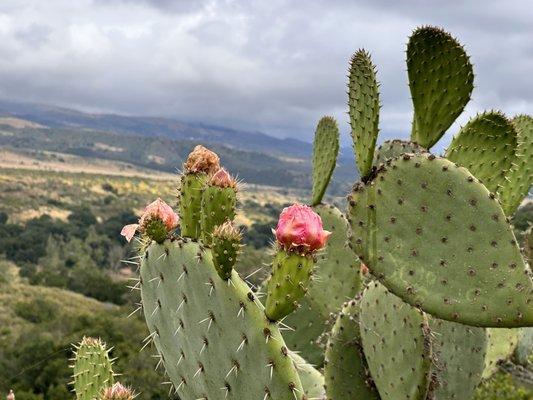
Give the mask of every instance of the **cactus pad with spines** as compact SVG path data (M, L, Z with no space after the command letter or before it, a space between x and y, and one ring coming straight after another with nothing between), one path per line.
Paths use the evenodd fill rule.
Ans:
M324 388L324 376L315 368L299 355L293 352L288 352L291 358L300 378L305 395L310 399L322 399L325 393Z
M485 358L485 368L482 375L483 379L487 379L498 371L499 362L509 360L513 354L517 346L521 334L520 329L512 329L492 328L487 330L487 350Z
M112 362L109 356L109 351L104 343L99 339L84 337L82 341L76 346L73 369L74 377L74 389L77 400L93 400L98 399L103 390L113 385L114 381L114 373L112 369Z
M145 317L155 345L160 354L163 365L179 396L184 399L216 398L239 399L258 398L291 400L304 398L300 380L278 328L265 317L264 308L247 285L233 271L229 282L221 279L214 268L210 250L199 244L186 239L167 241L162 245L153 244L148 248L141 261L141 292Z
M436 380L432 394L434 399L471 399L475 389L481 380L485 364L485 356L487 348L487 336L485 328L473 327L429 317L429 324L432 334L432 344L433 358L435 363L434 372Z
M474 78L473 69L468 56L462 46L451 35L439 28L428 26L416 29L409 40L407 48L407 64L410 90L414 108L414 116L411 140L429 149L438 141L461 113L468 102L472 91Z
M339 147L339 130L336 122L334 118L326 116L321 119L317 126L314 139L313 152L313 178L312 201L313 206L321 202L334 170L336 164Z
M360 306L360 298L345 303L338 316L329 336L326 349L324 374L327 398L329 400L351 400L359 398L367 400L379 400L379 395L372 381L362 347L359 322Z
M517 146L517 133L511 121L503 114L497 111L491 111L480 114L473 118L459 131L448 148L446 154L446 158L465 167L492 192L496 194L506 181L506 176L515 161L515 150Z
M533 118L528 115L520 115L512 118L512 123L516 130L518 137L518 145L516 149L516 156L513 167L507 174L503 187L500 191L500 196L502 203L502 207L507 215L512 215L525 197L526 197L533 183Z
M199 238L201 233L200 219L201 215L202 193L207 183L208 175L202 172L203 173L186 173L181 176L179 202L179 208L181 235L192 238Z
M292 252L279 249L274 259L272 267L272 272L267 285L266 316L273 321L278 321L291 313L300 306L300 301L307 292L307 288L313 272L314 264L313 256L302 255Z
M363 349L368 365L381 399L386 400L425 400L430 381L432 362L430 333L426 317L422 312L404 302L399 298L390 293L384 286L377 282L373 282L364 290L361 301L361 310L359 320Z
M428 154L402 156L383 165L372 182L357 185L349 198L349 218L352 228L351 244L372 273L394 293L404 300L439 318L476 326L512 327L533 325L532 284L529 269L525 266L513 233L495 197L466 170L445 159Z
M291 349L299 351L309 361L317 365L321 365L323 361L323 350L317 345L316 341L326 329L332 313L336 313L344 302L357 294L361 287L361 277L356 254L345 244L349 228L346 219L340 210L333 206L322 204L313 208L321 217L324 229L332 233L324 250L318 254L313 280L309 284L307 295L301 301L302 306L287 317L285 323L295 330L283 332L285 339Z
M426 149L416 143L408 141L398 140L391 140L385 142L377 148L375 152L373 165L377 167L388 159L397 157L405 153L411 153L413 154L426 152Z
M363 178L370 174L372 168L372 164L376 142L379 130L379 111L380 107L379 98L379 93L375 67L372 62L369 54L364 50L359 50L352 56L349 73L348 94L348 100L352 139L355 151L357 164L360 174Z

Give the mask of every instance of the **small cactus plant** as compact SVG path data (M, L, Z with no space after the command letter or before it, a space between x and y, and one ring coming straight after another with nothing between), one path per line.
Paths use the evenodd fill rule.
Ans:
M179 236L175 229L176 217L166 224L170 211L151 213L148 208L137 226L124 229L128 240L137 229L143 239L140 257L140 284L144 315L150 332L147 341L153 343L175 392L183 400L207 399L344 400L360 398L390 400L469 399L482 377L490 375L497 361L511 357L516 346L502 348L496 339L500 334L524 337L516 328L533 326L533 286L529 266L521 254L508 219L531 185L531 161L532 135L530 117L522 116L510 120L500 112L481 113L460 130L443 158L429 152L466 106L473 89L473 68L463 47L443 29L422 26L413 33L407 47L408 76L414 108L411 141L390 141L375 149L379 130L379 91L376 69L368 52L360 49L351 60L348 88L348 102L354 150L361 177L349 195L347 214L322 202L336 162L339 145L337 124L331 117L322 118L317 127L313 160L313 184L311 206L296 204L284 210L275 231L276 247L271 278L261 286L267 292L266 307L235 269L240 246L240 234L234 222L237 194L232 176L221 167L218 155L198 145L186 160L180 180ZM325 368L323 376L309 361ZM325 356L317 342L326 343ZM157 229L148 228L145 221L151 221Z

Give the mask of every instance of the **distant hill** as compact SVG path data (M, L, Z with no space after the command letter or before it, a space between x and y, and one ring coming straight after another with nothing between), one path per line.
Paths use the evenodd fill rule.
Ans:
M105 114L90 114L68 109L42 105L20 103L0 102L0 146L17 150L48 151L127 162L140 167L174 173L182 164L190 150L197 144L204 144L219 153L225 166L246 182L283 187L311 188L310 179L312 144L294 139L279 139L261 133L247 132L224 128L185 123L166 118L133 117ZM343 194L356 178L354 163L349 157L341 157L330 190L331 194Z
M150 137L164 137L173 139L220 143L232 148L243 150L299 157L307 157L312 150L312 144L294 139L284 139L276 138L260 132L252 132L199 123L184 122L168 118L127 116L112 114L100 114L86 113L71 109L39 104L0 101L0 116L8 116L31 121L52 128L76 129L81 128L127 135L138 135Z

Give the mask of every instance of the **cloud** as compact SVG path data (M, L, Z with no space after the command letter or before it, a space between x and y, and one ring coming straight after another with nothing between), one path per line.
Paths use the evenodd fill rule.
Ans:
M499 108L510 114L533 111L533 37L532 12L525 0L470 2L448 2L415 0L408 2L362 0L358 1L322 0L307 2L283 0L170 1L142 0L52 0L45 2L37 0L4 0L0 5L0 96L4 98L49 103L95 111L164 116L262 131L276 135L310 139L316 122L324 113L337 116L344 132L348 131L345 88L348 61L354 50L363 46L370 51L379 70L382 104L381 129L384 136L407 136L410 130L411 108L404 61L407 36L418 25L433 24L445 27L464 43L475 65L476 87L472 101L460 121L486 108Z

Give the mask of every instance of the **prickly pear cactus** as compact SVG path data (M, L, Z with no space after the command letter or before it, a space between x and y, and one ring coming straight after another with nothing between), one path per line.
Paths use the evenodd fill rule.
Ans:
M408 141L398 140L391 140L385 142L377 148L375 152L373 165L377 167L381 164L385 162L389 159L394 158L406 153L410 153L414 154L427 152L424 148L416 143Z
M510 359L517 346L520 335L520 329L510 329L492 328L487 330L487 350L485 360L485 368L483 372L483 378L487 379L498 371L498 363Z
M409 80L409 85L414 108L414 116L411 140L428 149L434 145L462 112L469 100L473 89L473 69L468 56L462 46L451 35L439 28L428 26L416 29L409 40L407 48L407 65Z
M313 150L313 176L312 205L315 206L321 202L334 170L337 159L337 155L339 150L339 132L337 124L334 118L325 116L319 121L315 134Z
M251 290L234 271L228 281L224 281L218 274L213 264L211 251L200 244L187 239L178 239L174 241L167 241L162 245L152 244L143 256L141 264L141 290L144 314L154 343L177 394L183 399L216 398L240 399L259 398L289 400L305 398L299 377L277 326L266 318L263 307Z
M485 357L487 349L487 336L485 328L473 327L429 317L429 324L432 334L433 358L434 362L433 373L436 379L432 394L434 399L471 399L475 389L480 382L485 365Z
M380 283L375 282L370 284L363 292L359 322L364 354L368 363L370 372L382 400L425 400L430 385L432 364L431 341L427 318L422 312L407 304L391 293Z
M338 316L329 336L326 349L324 374L326 390L328 400L350 400L359 398L367 400L379 400L379 395L372 381L363 349L361 338L359 321L360 307L360 298L345 303Z
M374 275L394 293L405 301L439 318L476 326L496 326L505 327L528 326L533 324L532 283L529 270L524 263L513 233L495 197L466 170L448 161L429 154L402 155L381 167L373 181L355 186L349 201L349 219L352 229L351 245Z
M74 384L74 389L77 400L93 400L98 399L103 390L113 385L114 381L114 374L112 368L112 361L109 356L109 351L104 343L99 339L84 337L82 341L77 345L75 345L73 370Z
M531 160L533 159L533 117L526 115L520 115L512 118L512 123L516 130L518 137L518 144L516 150L516 156L513 167L507 174L507 178L500 191L501 195L502 206L507 215L512 215L525 197L526 197L533 183L533 169Z
M348 224L340 210L330 205L319 205L313 208L322 218L324 229L332 232L325 250L317 255L318 260L313 279L309 286L307 295L302 299L301 307L288 316L284 322L294 330L284 331L285 340L290 348L301 353L310 362L320 366L323 362L324 352L318 343L320 336L331 327L328 324L332 313L336 313L341 305L347 300L354 297L359 291L361 286L361 279L357 257L354 253L346 244L346 238L348 234Z
M473 118L464 126L453 140L446 153L446 158L465 167L486 186L489 191L496 193L505 184L507 175L515 162L515 151L518 141L517 133L514 126L508 118L499 111L491 111L480 114Z
M296 353L290 352L289 354L298 373L306 396L310 399L323 399L325 394L324 385L324 376L303 358Z
M369 54L363 50L359 50L352 57L349 73L348 94L348 100L352 139L353 139L357 165L361 176L366 177L371 171L376 141L378 136L379 110L380 107L378 86L375 67L372 62Z

